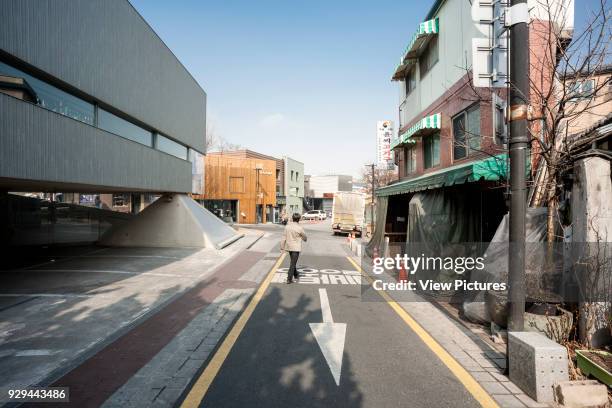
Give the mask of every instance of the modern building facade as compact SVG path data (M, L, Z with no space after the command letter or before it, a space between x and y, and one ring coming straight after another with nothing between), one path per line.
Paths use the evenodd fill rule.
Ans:
M237 151L210 153L205 156L205 193L200 195L193 195L193 198L220 218L228 222L243 223L258 223L273 222L276 204L276 181L277 159L254 152L245 150Z
M284 208L279 208L281 214L284 210L289 215L296 213L302 214L304 210L303 206L304 196L304 165L303 163L286 156L284 156L283 159L285 171L284 172L284 187L286 204Z
M189 159L205 153L205 127L206 93L128 1L78 0L7 0L0 11L0 188L11 191L110 192L127 191L188 193L192 191L192 166Z
M331 212L333 203L333 194L339 191L352 191L353 187L353 178L349 175L325 175L323 176L310 176L308 185L310 193L310 199L312 202L313 209L322 210L327 212Z

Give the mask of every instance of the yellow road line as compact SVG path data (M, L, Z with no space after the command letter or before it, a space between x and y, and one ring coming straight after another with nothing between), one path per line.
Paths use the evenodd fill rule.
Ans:
M218 349L215 354L206 367L204 371L194 384L185 399L181 404L181 408L187 408L198 407L203 399L214 379L218 373L247 322L269 286L273 278L276 271L283 261L287 252L283 252L255 294Z
M482 406L486 408L499 408L499 406L477 381L472 377L466 369L462 366L404 309L385 291L377 291L379 294L400 317L438 357ZM373 279L362 271L362 269L351 257L347 256L347 260L372 283Z

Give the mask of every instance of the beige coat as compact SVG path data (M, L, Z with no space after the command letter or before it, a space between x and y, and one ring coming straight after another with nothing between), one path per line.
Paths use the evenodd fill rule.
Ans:
M285 228L281 241L281 250L290 251L296 251L300 252L302 249L302 241L307 241L307 237L305 233L303 228L297 223L293 222L289 222Z

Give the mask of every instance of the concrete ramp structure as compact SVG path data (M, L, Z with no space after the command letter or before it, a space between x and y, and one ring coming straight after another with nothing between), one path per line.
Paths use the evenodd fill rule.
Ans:
M125 247L203 247L220 249L234 242L243 236L185 194L165 194L131 220L124 224L113 228L100 239L99 244L104 246Z

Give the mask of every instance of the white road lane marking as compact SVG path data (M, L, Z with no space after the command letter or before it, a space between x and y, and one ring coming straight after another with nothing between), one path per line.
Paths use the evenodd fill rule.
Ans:
M321 304L323 323L309 323L310 327L316 340L330 369L335 382L339 387L346 333L346 323L335 323L334 324L326 288L319 288L319 292Z
M323 320L324 323L333 323L333 319L330 306L329 301L327 294L326 289L322 288L319 288L319 291L321 307Z

